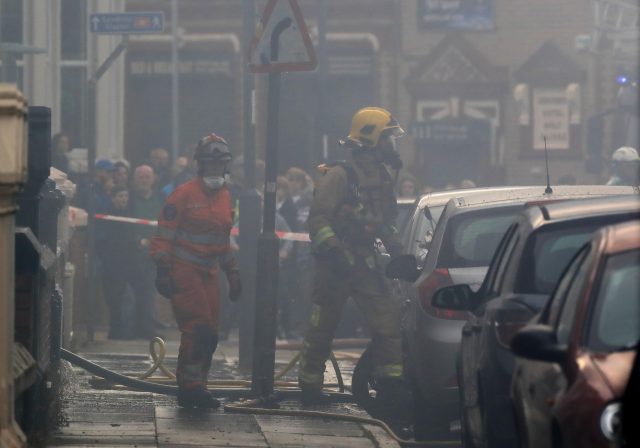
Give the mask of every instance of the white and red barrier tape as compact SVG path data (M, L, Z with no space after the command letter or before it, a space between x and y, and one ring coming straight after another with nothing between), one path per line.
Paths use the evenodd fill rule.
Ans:
M102 220L120 222L142 225L154 226L154 227L158 225L157 221L137 218L126 217L103 214L95 214L94 218ZM279 239L291 241L306 242L310 242L309 235L306 233L298 233L277 231L275 232ZM238 227L233 227L231 233L233 236L238 235L239 231Z

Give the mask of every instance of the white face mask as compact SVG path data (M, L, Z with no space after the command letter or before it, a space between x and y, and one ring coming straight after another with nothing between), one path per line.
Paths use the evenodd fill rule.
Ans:
M220 188L224 185L226 181L224 176L205 176L207 177L202 177L202 179L205 185L209 188L213 190L216 190Z

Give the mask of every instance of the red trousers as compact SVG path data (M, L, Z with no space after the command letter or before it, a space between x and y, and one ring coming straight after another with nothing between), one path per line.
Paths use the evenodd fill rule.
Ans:
M212 357L218 343L218 325L219 303L218 272L217 268L205 270L187 263L176 261L173 266L172 277L175 289L172 299L173 310L181 335L177 371L177 381L180 388L196 388L206 386L208 373L211 366Z

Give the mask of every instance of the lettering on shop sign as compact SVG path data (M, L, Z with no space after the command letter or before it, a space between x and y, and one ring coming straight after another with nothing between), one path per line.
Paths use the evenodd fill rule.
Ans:
M547 149L552 150L566 150L570 148L570 135L569 104L566 96L565 89L533 89L533 148L536 150L544 150L545 144L543 136L547 137Z
M481 31L486 30L490 30L494 28L493 0L418 0L418 16L420 26L425 29L457 29Z
M416 141L423 145L458 145L485 143L490 137L490 132L489 123L485 121L473 119L466 117L459 118L448 118L437 120L429 120L422 122L416 122L412 124L410 130Z
M149 12L108 13L101 13L91 14L89 20L90 30L92 33L105 34L155 34L164 32L164 13L161 11L153 11Z
M231 76L231 62L227 60L184 60L179 62L178 67L178 71L180 75L206 75L219 74L227 76ZM129 74L134 76L155 75L171 75L172 71L172 65L170 61L162 60L131 60L129 64Z

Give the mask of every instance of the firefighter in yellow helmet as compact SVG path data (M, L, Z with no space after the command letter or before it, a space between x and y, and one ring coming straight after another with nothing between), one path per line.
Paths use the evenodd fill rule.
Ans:
M317 184L308 220L312 249L316 259L313 295L313 308L301 355L298 379L304 403L309 404L321 401L326 397L322 392L325 363L330 353L333 337L347 299L352 297L368 322L373 334L373 351L376 385L399 384L402 374L400 319L400 305L390 294L376 250L376 240L380 238L391 257L399 255L403 250L394 227L397 211L393 177L389 173L389 167L397 172L402 164L395 147L395 139L405 133L394 117L385 109L374 107L360 109L353 117L348 138L340 143L351 149L352 160L320 167L323 174Z

